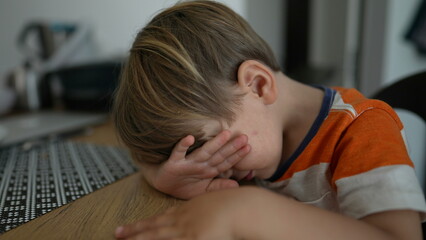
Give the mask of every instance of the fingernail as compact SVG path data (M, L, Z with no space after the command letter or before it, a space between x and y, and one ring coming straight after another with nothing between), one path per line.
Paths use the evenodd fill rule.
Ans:
M115 233L117 235L121 235L123 233L124 227L120 226L116 228Z

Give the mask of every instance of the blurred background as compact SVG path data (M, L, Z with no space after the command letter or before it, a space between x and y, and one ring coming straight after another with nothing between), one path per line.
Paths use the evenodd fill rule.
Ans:
M8 113L12 108L36 110L44 106L50 107L67 94L66 105L75 105L91 99L89 95L104 94L114 88L114 84L96 93L96 89L84 90L84 86L94 88L104 86L100 82L113 80L80 80L89 72L96 75L96 70L100 72L105 63L110 66L121 61L125 56L135 35L158 11L175 3L177 0L128 0L124 1L106 0L0 0L0 114ZM245 18L271 46L285 73L300 81L326 85L338 85L357 88L369 97L380 88L410 74L426 69L426 58L413 39L407 39L409 30L417 27L414 22L424 0L270 0L266 1L250 0L221 0ZM81 96L74 96L77 89ZM423 39L426 31L423 25Z
M15 155L7 152L16 145L24 152L43 145L47 141L79 135L96 135L91 127L99 125L97 138L110 145L114 130L109 114L113 93L117 85L122 63L137 33L156 13L174 4L178 0L0 0L0 157L8 158L19 163ZM423 87L414 87L414 94L396 86L396 92L405 92L404 99L411 95L425 96L426 66L426 0L219 0L233 9L249 22L255 30L269 43L285 74L303 83L356 88L369 98L375 95L379 90L413 74L425 72L419 79ZM410 111L400 116L404 123L410 155L416 167L416 172L422 186L426 191L426 114L422 118ZM414 104L413 109L425 109L425 100L410 98ZM27 165L32 169L33 156ZM18 184L28 181L14 181ZM18 163L19 171L24 173ZM45 156L33 154L39 158Z
M108 112L111 105L111 96L116 86L122 62L137 32L159 11L174 4L177 0L72 0L0 0L0 118L19 112L36 112L47 109ZM426 0L220 0L245 18L270 45L286 74L295 79L306 83L333 86L355 87L369 97L383 87L391 84L406 76L426 70Z

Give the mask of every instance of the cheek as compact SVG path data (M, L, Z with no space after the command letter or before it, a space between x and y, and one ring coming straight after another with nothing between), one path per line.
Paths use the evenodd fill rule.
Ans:
M264 138L262 138L258 135L251 135L248 140L251 147L251 150L247 157L248 161L249 161L253 164L259 163L260 162L266 157L267 157L269 151L270 151L269 147Z
M243 159L233 166L233 169L243 171L257 169L259 168L259 164L262 162L258 160L260 159L252 150L248 155L243 158Z
M249 143L255 151L259 153L263 151L268 149L270 146L272 134L265 131L262 132L258 130L253 130L249 136L248 134L248 141Z
M263 161L271 162L272 161L280 161L281 157L282 143L282 138L278 135L271 132L263 134L259 134L253 131L253 135L249 139L249 144L251 145L252 149L250 154L253 155L250 157L259 159Z

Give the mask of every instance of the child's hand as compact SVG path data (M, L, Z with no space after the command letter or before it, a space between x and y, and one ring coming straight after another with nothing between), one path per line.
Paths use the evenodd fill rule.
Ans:
M168 209L165 213L123 226L117 228L115 232L115 237L119 239L185 239L224 240L237 239L236 232L241 228L236 226L238 223L248 227L253 221L241 212L248 212L247 207L253 207L252 196L243 192L251 193L246 191L233 191L219 191L202 195L191 200L179 206ZM242 187L241 190L246 190Z
M201 147L195 150L191 154L186 155L188 149L195 141L194 137L190 135L184 138L176 145L167 161L158 166L144 164L142 169L148 181L158 190L178 198L185 199L189 199L203 193L221 189L231 188L239 186L237 181L226 178L215 178L220 175L224 175L229 169L250 152L250 146L247 144L248 140L246 135L241 135L231 140L231 134L227 129L208 141Z

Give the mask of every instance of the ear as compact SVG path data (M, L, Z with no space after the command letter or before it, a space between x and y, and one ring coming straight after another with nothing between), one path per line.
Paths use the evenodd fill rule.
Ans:
M274 72L270 68L263 64L257 61L253 60L246 60L239 66L238 71L238 87L245 93L253 94L256 97L262 100L266 104L272 104L277 99L276 78Z

